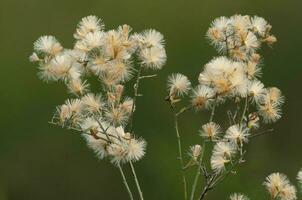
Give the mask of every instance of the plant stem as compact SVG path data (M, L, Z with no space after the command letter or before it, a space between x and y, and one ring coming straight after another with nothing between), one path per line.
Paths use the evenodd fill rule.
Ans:
M200 174L200 170L202 163L204 155L206 144L206 140L203 140L201 156L200 157L198 168L196 173L192 189L190 200L193 200L196 188ZM214 105L213 105L210 117L209 122L212 122L214 117L215 113L217 99L216 97L215 101Z
M139 84L142 71L143 67L141 66L138 71L137 74L135 84L133 86L134 91L133 102L132 108L129 120L129 130L131 134L132 132L133 124L133 120L135 109L137 99L138 95Z
M184 167L184 163L182 153L182 149L180 136L178 126L178 116L176 112L175 111L174 109L174 122L176 134L178 146L178 159L180 160L182 176L184 191L184 199L187 200L188 197L187 192L187 182L184 170L183 170L185 166Z
M197 185L200 174L200 170L202 163L204 155L206 145L206 141L204 140L203 139L202 150L200 157L198 166L195 177L193 184L191 193L190 200L193 200L194 198L194 196Z
M134 167L132 161L128 162L130 163L131 171L135 180L136 186L141 200L144 200L142 191L137 177Z
M241 118L240 119L240 123L239 124L241 125L247 110L248 104L248 98L249 100L248 95L245 100L245 103Z
M122 168L119 163L118 166L118 167L123 180L123 182L126 188L129 195L130 200L133 200L133 198L134 200L133 195L128 184Z

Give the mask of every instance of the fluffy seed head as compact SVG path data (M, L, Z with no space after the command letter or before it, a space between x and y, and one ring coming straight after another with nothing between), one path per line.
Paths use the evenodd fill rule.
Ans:
M202 134L199 134L203 137L207 138L211 140L215 140L219 139L219 134L222 132L220 126L217 124L213 122L208 122L210 123L205 124L202 126L202 130L199 132Z
M173 74L168 77L168 81L167 86L168 84L168 89L170 96L172 96L176 95L181 96L188 93L191 88L191 84L189 80L186 76L179 73L175 74Z
M48 54L53 56L58 54L59 53L63 50L63 48L59 42L58 42L54 36L41 36L39 39L34 42L34 50L40 53L43 53Z

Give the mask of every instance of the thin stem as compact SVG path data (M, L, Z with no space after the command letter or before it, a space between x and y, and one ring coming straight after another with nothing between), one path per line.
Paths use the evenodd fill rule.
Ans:
M268 130L264 130L254 134L250 135L249 138L253 138L266 134L272 133L274 130L275 129L266 129Z
M140 76L139 79L152 78L157 76L157 74L154 74L150 75Z
M245 100L245 102L243 110L242 115L240 119L240 123L239 124L241 125L246 113L248 105L248 99L249 101L248 95Z
M208 191L212 189L211 184L212 186L212 183L215 179L217 176L217 174L213 174L215 175L212 175L211 179L209 180L204 188L202 193L200 195L199 200L205 199L204 198Z
M197 185L200 174L201 167L204 155L206 145L206 141L204 140L203 139L202 150L200 157L198 166L194 180L191 193L190 200L193 200L194 198L194 196Z
M137 177L134 167L132 161L128 162L130 163L131 171L133 176L135 180L136 186L141 200L144 200L142 191Z
M138 95L139 97L138 92L140 79L143 67L141 66L138 71L137 74L135 84L133 86L134 91L133 102L132 108L129 120L129 129L130 133L132 132L133 124L133 120L135 109L137 99Z
M122 168L119 163L118 166L118 167L123 180L123 182L126 188L129 195L130 200L133 200L133 198L134 200L133 195L128 184Z
M178 146L178 159L180 160L182 176L184 191L184 199L187 200L188 197L187 192L187 182L184 170L183 171L184 166L185 168L182 154L182 148L180 136L178 126L178 116L176 112L175 111L174 109L174 122L176 134Z

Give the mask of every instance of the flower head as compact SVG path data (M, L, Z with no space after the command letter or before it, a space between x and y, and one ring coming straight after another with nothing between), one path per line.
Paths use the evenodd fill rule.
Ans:
M54 56L61 52L64 49L54 36L41 36L39 39L34 42L34 50L40 53L43 53L48 54Z
M219 134L222 132L220 126L217 124L213 122L208 122L210 123L205 124L202 126L202 130L199 132L202 134L199 134L203 137L207 138L211 140L215 140L219 139Z
M191 88L191 84L189 80L186 76L179 73L175 74L173 74L168 77L168 88L170 96L177 95L181 96L188 93Z

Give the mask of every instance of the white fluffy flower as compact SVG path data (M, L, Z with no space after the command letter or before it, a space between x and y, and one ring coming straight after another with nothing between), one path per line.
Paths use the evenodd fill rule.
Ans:
M213 149L213 155L217 155L227 158L231 158L232 156L235 152L234 146L229 143L225 142L220 142L216 143Z
M161 69L165 63L167 58L166 53L164 48L160 46L152 46L154 47L146 48L142 49L139 56L142 63L146 68L150 68L155 70L157 69Z
M82 18L78 25L78 27L74 36L77 39L83 39L89 33L100 31L104 28L104 23L103 25L102 20L95 16L92 15Z
M295 187L291 185L286 175L278 173L273 173L267 177L265 183L264 181L264 185L273 199L275 199L279 197L282 200L295 200L296 198L296 191Z
M139 38L140 42L144 45L142 46L148 48L153 47L162 47L164 44L164 39L163 35L159 32L153 29L148 29L150 30L145 30L140 36Z
M265 35L268 28L270 26L264 18L256 16L255 16L250 20L252 21L252 25L255 30L259 34L262 36L264 36Z
M217 124L213 122L208 122L210 123L205 124L202 126L202 130L199 132L202 134L199 134L203 137L207 138L211 140L215 140L219 139L219 134L222 132L220 126Z
M89 85L86 81L82 81L81 79L72 79L72 80L68 82L67 87L68 85L68 91L73 94L80 95L82 95L88 91Z
M127 150L126 158L124 158L128 161L137 161L141 159L145 154L146 144L145 140L141 139L137 139L131 138L127 145L126 151Z
M252 80L254 81L250 81L248 86L248 90L249 94L253 99L254 100L257 102L260 102L258 101L262 98L262 94L263 96L265 92L264 85L263 83L257 80Z
M90 93L88 94L87 94L83 97L82 98L82 103L86 111L93 113L97 113L101 111L102 109L103 103L101 98L101 94L97 95Z
M170 96L177 95L181 96L188 93L191 88L191 84L189 80L186 76L179 73L175 74L173 74L168 77L168 83L167 83Z
M224 169L225 171L225 164L229 163L230 161L230 160L225 158L224 156L216 154L212 154L210 162L211 162L211 167L215 173L219 173L223 171Z
M189 155L193 160L197 161L199 156L200 156L202 148L200 145L195 145L190 147Z
M200 84L204 84L212 87L217 94L222 96L231 95L235 95L244 96L246 93L247 78L246 74L244 70L244 64L241 62L234 62L226 57L222 56L213 59L205 65L204 69L199 76L199 80Z
M63 48L59 42L58 42L54 36L42 36L34 42L34 50L38 52L53 55L55 55L59 53L63 50Z
M250 32L249 32L246 37L244 41L246 48L250 49L248 50L253 50L257 49L260 45L258 38L256 37L254 33Z
M194 89L193 89L191 97L191 101L193 106L198 109L205 108L203 107L207 108L210 106L211 102L212 101L215 95L215 93L213 89L207 86L203 85L199 85Z
M240 148L243 144L244 143L248 142L248 135L249 137L248 129L242 127L242 125L236 124L237 125L233 125L228 128L224 137L226 139L233 143L233 144L239 146Z

